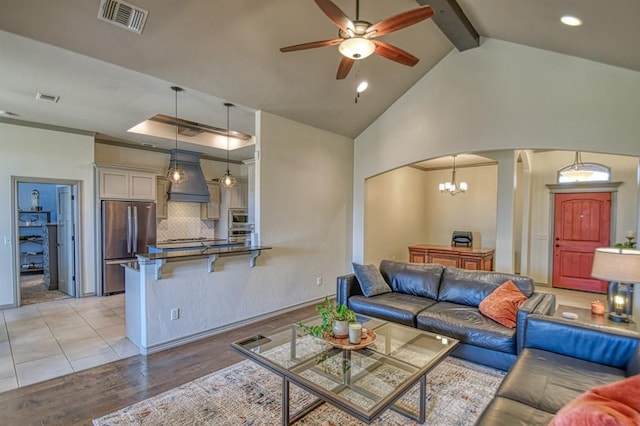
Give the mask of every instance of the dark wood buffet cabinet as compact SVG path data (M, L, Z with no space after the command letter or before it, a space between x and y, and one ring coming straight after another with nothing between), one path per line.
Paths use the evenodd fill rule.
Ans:
M409 254L410 262L415 263L438 263L447 266L457 267L463 269L492 271L494 267L494 249L453 246L447 246L424 244L409 246Z

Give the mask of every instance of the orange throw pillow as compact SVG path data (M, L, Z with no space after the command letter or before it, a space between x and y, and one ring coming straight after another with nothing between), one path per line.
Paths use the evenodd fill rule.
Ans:
M626 379L592 389L582 394L559 410L552 420L549 426L627 426L640 425L640 375L636 375Z
M516 325L516 319L518 308L528 299L511 280L508 280L493 291L479 304L479 309L482 314L508 328L514 328Z

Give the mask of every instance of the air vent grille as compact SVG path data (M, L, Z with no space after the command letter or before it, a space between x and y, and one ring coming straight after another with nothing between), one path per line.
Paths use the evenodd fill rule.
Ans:
M108 22L141 35L148 13L148 11L119 0L101 0L98 16L98 19Z

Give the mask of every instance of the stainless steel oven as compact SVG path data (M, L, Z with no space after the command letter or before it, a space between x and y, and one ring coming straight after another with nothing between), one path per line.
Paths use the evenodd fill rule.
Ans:
M247 209L233 208L228 210L228 217L229 229L238 228L243 228L247 227L248 223L248 213Z
M242 243L246 245L251 245L254 230L252 225L248 225L247 227L243 228L233 228L229 229L228 234L228 243Z

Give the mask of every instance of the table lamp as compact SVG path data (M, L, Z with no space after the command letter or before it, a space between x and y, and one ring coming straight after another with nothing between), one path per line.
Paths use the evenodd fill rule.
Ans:
M608 293L608 297L609 319L618 322L630 322L631 318L633 299L633 283L640 282L640 251L631 249L605 248L597 248L595 251L591 275L595 278L604 280L609 282Z

